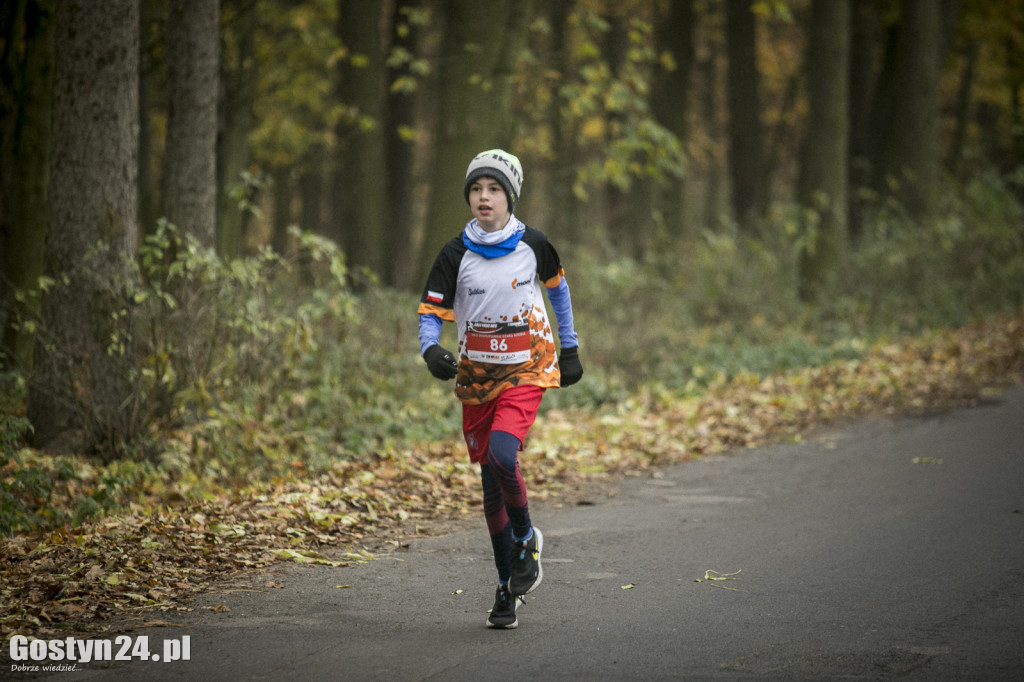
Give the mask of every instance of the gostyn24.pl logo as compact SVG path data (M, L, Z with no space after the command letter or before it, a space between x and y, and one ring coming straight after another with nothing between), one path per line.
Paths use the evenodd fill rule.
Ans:
M119 636L113 639L94 640L71 637L51 640L29 639L22 635L16 635L10 639L9 649L10 659L15 662L11 667L11 672L36 672L77 669L77 665L100 661L133 661L162 662L189 661L191 657L191 647L190 636L162 641L162 647L157 650L151 650L149 636Z

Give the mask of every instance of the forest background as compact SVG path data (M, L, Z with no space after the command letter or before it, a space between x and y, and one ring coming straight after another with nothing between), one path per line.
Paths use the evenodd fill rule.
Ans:
M431 379L417 355L415 310L421 284L437 250L469 217L462 193L465 167L478 151L502 146L521 158L526 176L517 216L548 234L566 263L587 374L577 387L549 394L544 411L551 424L591 423L593 430L561 432L567 449L605 452L611 424L649 425L640 455L657 460L659 427L684 457L709 447L684 443L668 414L700 436L748 418L729 407L712 427L681 407L719 391L750 387L780 414L808 399L778 377L815 368L869 366L879 352L900 364L889 343L923 333L947 350L958 343L928 330L980 323L1000 358L1024 356L1020 319L1024 296L1024 3L987 0L588 0L563 1L369 0L16 0L0 8L0 294L0 435L0 533L13 535L73 528L119 509L156 509L349 472L419 466L446 487L465 472L450 458L439 473L422 453L452 455L460 421L450 386ZM377 518L378 504L351 490L330 500L363 516L307 511L305 520L320 531ZM880 406L890 401L877 385L863 380Z

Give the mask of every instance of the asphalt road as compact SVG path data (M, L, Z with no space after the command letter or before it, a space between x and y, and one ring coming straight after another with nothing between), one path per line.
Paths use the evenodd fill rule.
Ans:
M655 477L629 479L592 505L558 509L534 504L534 522L545 532L544 582L519 610L519 629L495 632L484 625L495 587L484 524L440 538L414 540L409 549L354 568L275 566L275 576L254 576L255 584L278 579L283 588L205 595L194 612L176 617L181 627L139 629L156 652L166 640L189 636L189 661L78 664L78 672L51 676L77 680L485 680L489 679L592 680L808 679L1024 680L1024 387L976 408L919 417L870 420L808 435L800 442L705 458L668 469ZM736 574L733 580L696 582L710 571Z

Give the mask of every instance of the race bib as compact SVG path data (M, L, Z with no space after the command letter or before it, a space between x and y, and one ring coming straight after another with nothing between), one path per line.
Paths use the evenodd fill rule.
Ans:
M519 364L530 360L531 354L529 323L525 321L517 323L467 323L466 340L467 357L472 361L500 364Z

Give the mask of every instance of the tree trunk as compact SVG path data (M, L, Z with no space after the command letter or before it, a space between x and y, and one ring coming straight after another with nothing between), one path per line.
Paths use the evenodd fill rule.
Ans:
M652 93L652 111L658 123L674 134L681 144L685 143L688 131L688 120L690 113L692 70L695 61L694 20L694 0L670 0L668 16L660 17L656 34L658 54L671 53L674 64L672 69L662 67L658 73L658 78ZM683 199L685 192L684 178L670 178L666 187L659 191L659 205L668 235L672 237L682 236L685 231L683 208Z
M732 201L734 216L742 227L763 211L766 199L765 193L762 128L760 123L759 76L756 61L756 35L755 16L751 7L751 0L726 0L728 73L727 84L727 100L729 123L729 171L732 184Z
M349 111L338 126L336 160L337 176L334 190L335 204L334 217L341 237L340 241L348 259L352 264L380 270L384 255L382 245L386 221L386 205L387 177L385 162L384 106L385 102L384 59L381 40L385 6L373 0L339 0L338 35L349 55L339 63L340 79L340 101Z
M414 290L412 249L415 229L413 204L415 181L415 148L412 134L415 124L415 107L421 84L410 63L388 66L387 73L389 93L385 109L386 123L384 131L388 196L387 225L382 236L389 256L382 264L382 273L385 282L402 290ZM406 13L410 11L420 12L423 4L418 0L410 3L396 3L390 24L394 32L394 47L415 56L420 32L419 27ZM417 82L417 88L412 91L402 88L393 91L390 86L401 78Z
M155 183L152 170L153 156L151 113L153 108L151 93L156 89L153 52L147 40L153 20L150 2L139 2L140 40L139 118L140 129L138 154L139 166L138 170L139 220L141 235L148 235L155 232L159 216L157 207Z
M962 71L956 97L954 132L946 165L955 176L962 181L967 181L964 173L965 161L964 155L969 126L971 122L971 92L975 85L975 76L981 50L980 45L977 41L972 40L966 48L965 64Z
M899 95L890 102L889 115L884 117L876 166L875 187L888 193L890 187L895 187L894 194L914 217L924 219L929 215L938 186L939 158L939 100L938 93L943 37L942 6L933 0L903 0L903 15L895 43L892 80Z
M697 82L695 89L699 94L696 119L703 130L697 150L698 157L691 161L691 185L699 185L693 192L696 206L689 214L696 216L696 223L716 230L730 224L729 166L726 146L717 142L728 138L727 96L725 84L726 79L719 55L724 51L719 40L712 40L706 48L698 50L694 72ZM722 32L720 10L698 14L697 35L714 37Z
M289 240L287 232L288 227L294 222L292 213L291 200L293 196L292 170L293 166L289 166L276 168L271 172L272 184L271 190L273 207L270 224L270 245L275 252L282 255L287 255L289 251Z
M444 37L443 22L438 16L438 9L429 0L421 5L431 19L420 27L415 38L416 54L433 66L426 73L421 75L412 107L411 120L414 126L412 143L411 192L406 200L407 208L404 214L410 217L410 237L406 243L406 255L399 261L401 270L400 285L417 292L422 285L420 269L424 251L434 251L437 247L433 245L425 246L428 217L432 209L430 198L434 187L434 170L439 151L434 143L437 132L439 113L439 103L436 94L441 76L438 67ZM393 190L401 185L392 185ZM403 251L393 251L399 255Z
M548 221L542 224L544 229L558 235L559 243L580 241L588 236L583 226L581 202L572 189L576 180L575 153L577 129L572 117L562 114L565 106L561 97L552 97L547 120L552 132L552 144L553 160L548 169L547 181L542 189L546 194L546 203L549 208L548 216L560 219L557 226ZM559 74L569 74L572 68L571 50L567 48L571 8L568 3L542 3L543 10L548 18L552 31L548 48L552 66Z
M298 225L301 229L316 234L324 234L324 193L326 176L325 172L327 155L323 146L315 144L305 155L300 165L301 173L297 181L300 204Z
M130 330L121 288L131 276L130 261L137 248L137 186L139 22L135 0L110 0L100 3L83 0L65 0L59 4L56 19L57 50L49 204L50 232L46 247L45 274L57 283L43 301L42 324L30 386L29 414L38 448L110 455L134 436L128 357L117 344Z
M16 313L33 319L39 312L38 300L19 302L13 297L16 290L34 290L43 269L43 256L47 225L46 216L50 150L50 123L53 101L54 43L54 0L21 2L11 3L4 7L5 46L2 65L3 83L0 87L0 140L0 310L0 366L19 366L27 370L32 364L32 336L16 328ZM15 31L23 31L22 37L15 41ZM20 44L24 46L23 52L14 47Z
M862 203L857 197L857 191L869 187L871 183L871 164L874 157L872 143L875 124L873 103L877 101L876 90L879 81L876 77L879 69L875 56L881 49L881 22L877 0L866 2L853 3L851 18L849 94L849 186L854 190L850 198L849 229L851 240L856 241L863 230Z
M242 252L244 228L248 212L240 206L242 195L247 195L250 189L243 181L243 173L248 170L250 155L248 136L254 125L253 108L257 75L255 52L255 4L249 0L222 0L222 7L225 18L225 27L223 31L223 53L220 62L220 97L216 171L217 209L216 232L216 249L219 256L232 259Z
M654 229L652 180L638 177L635 173L624 169L622 173L629 185L624 187L613 180L606 180L595 193L600 192L596 205L601 207L602 218L606 225L610 242L622 253L639 259L650 246ZM632 13L618 7L607 19L611 27L606 36L607 63L616 81L628 84L627 69L639 67L630 64ZM610 143L631 125L633 112L621 112L607 111L606 115L606 135ZM601 156L607 155L602 149Z
M566 18L570 8L568 3L547 2L538 4L536 20L547 25L550 30L530 32L529 47L537 62L547 67L539 81L542 85L544 108L538 114L537 124L539 135L545 142L537 152L531 165L529 224L542 229L561 244L568 240L571 225L572 183L572 166L562 160L572 158L563 152L565 132L560 99L557 94L560 81L554 74L566 74L571 71L566 66L565 34Z
M168 60L168 107L167 136L163 162L162 185L162 215L183 231L192 234L204 245L213 248L215 243L216 197L216 157L219 34L219 0L171 0L166 29L166 40Z
M535 5L534 0L518 0L510 5L505 23L501 43L494 67L494 86L495 98L492 125L494 129L494 146L516 152L509 148L516 137L516 118L515 83L520 54L526 44Z
M302 173L297 182L300 201L299 227L303 230L323 236L325 227L324 212L324 196L325 182L328 178L325 172L327 155L325 149L319 144L309 150L301 165ZM304 287L315 287L315 280L310 269L312 263L308 250L302 249L298 254L300 265L300 280Z
M497 146L504 134L494 117L494 106L503 99L497 88L507 87L507 83L495 81L495 70L508 16L508 1L500 0L489 3L487 11L482 11L476 0L451 0L435 5L435 11L444 14L445 32L441 51L437 92L439 117L435 135L435 145L438 150L434 171L423 253L415 281L423 281L441 245L460 231L470 217L463 194L466 167L477 153Z
M800 295L805 300L813 300L833 292L847 242L848 152L849 112L850 0L831 0L811 4L810 40L806 63L807 69L809 111L806 136L803 143L797 193L798 201L803 207L813 209L820 220L810 236L810 242L801 254L800 269Z

